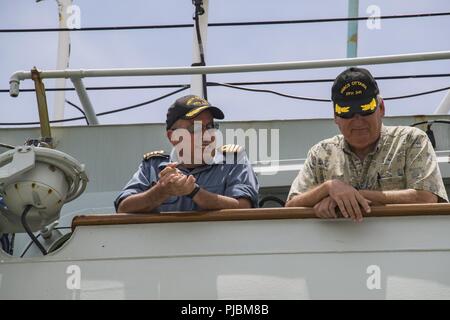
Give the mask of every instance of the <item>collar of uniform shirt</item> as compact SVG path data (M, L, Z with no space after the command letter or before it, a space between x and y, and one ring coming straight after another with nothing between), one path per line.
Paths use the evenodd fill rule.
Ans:
M225 159L223 153L219 152L216 150L213 160L213 163L204 165L213 165L220 164L224 163ZM178 160L178 155L175 148L172 148L171 152L170 153L170 162L176 162L180 163L179 158Z
M216 152L212 164L205 164L201 166L191 169L193 170L188 170L181 165L177 166L177 168L185 173L190 174L192 174L200 172L206 170L212 166L224 163L224 159L225 159L223 154L219 152ZM179 162L176 150L175 148L172 148L170 155L169 161L165 161L161 162L158 166L161 170L165 167L170 163L177 162Z

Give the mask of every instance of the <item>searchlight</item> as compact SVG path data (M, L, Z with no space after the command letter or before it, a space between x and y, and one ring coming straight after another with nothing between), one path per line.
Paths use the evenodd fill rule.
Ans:
M63 205L79 197L85 190L88 180L84 165L64 152L44 147L26 146L18 146L11 150L0 154L0 195L7 206L0 209L0 233L33 232L44 229L48 225L58 219Z

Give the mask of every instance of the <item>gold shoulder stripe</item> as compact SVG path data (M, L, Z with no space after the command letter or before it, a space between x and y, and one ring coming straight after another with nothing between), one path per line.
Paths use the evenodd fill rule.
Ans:
M162 150L157 150L159 151L154 151L146 153L143 156L144 160L147 160L154 157L161 157L165 156L164 151Z

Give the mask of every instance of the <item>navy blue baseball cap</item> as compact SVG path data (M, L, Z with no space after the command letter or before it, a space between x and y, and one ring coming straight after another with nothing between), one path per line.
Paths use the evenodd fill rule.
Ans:
M369 115L375 112L378 106L376 97L379 93L379 89L375 80L371 74L367 69L355 67L352 67L347 69L337 76L332 87L332 98L334 111L335 115L344 118L351 118L354 114Z
M175 101L168 110L166 120L166 127L168 131L178 119L192 119L205 110L209 110L215 119L224 119L224 113L220 109L216 107L211 105L208 101L198 96L192 95L188 95L180 98Z

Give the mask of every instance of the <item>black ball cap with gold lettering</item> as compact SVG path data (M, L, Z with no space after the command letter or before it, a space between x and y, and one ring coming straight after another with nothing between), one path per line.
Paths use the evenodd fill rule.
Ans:
M332 97L334 112L337 116L344 117L351 117L354 113L369 114L375 112L377 106L376 97L379 93L379 89L375 80L371 74L367 69L355 67L352 67L347 69L337 76L332 87Z
M199 96L192 95L188 95L180 98L175 101L169 108L167 113L166 122L166 127L168 131L178 119L191 119L196 117L197 115L206 110L209 110L215 119L224 119L224 115L222 111L218 108L213 106L207 101Z

